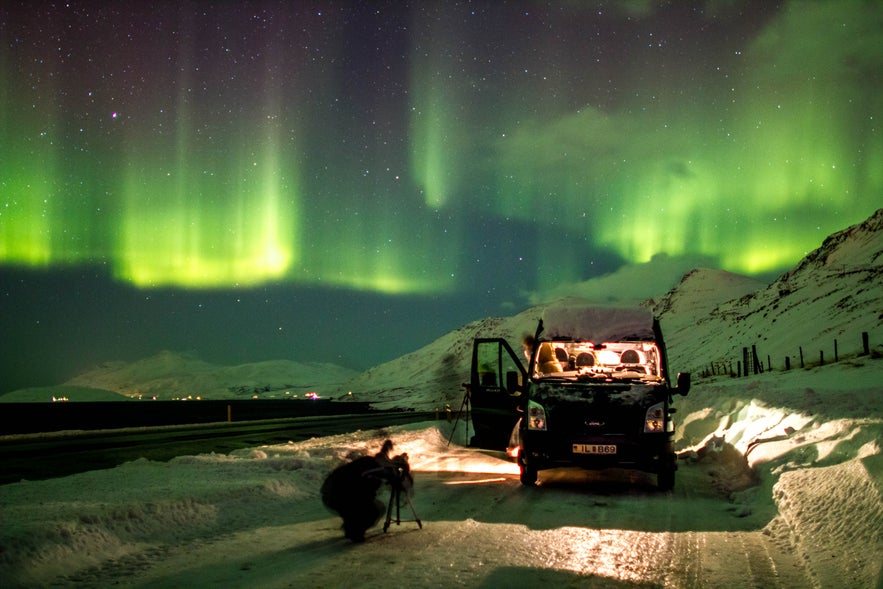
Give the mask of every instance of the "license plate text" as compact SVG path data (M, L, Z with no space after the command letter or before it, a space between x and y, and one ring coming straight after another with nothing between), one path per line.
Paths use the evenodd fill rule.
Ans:
M616 454L617 450L616 445L592 444L573 444L573 452L577 454L602 454L609 455Z

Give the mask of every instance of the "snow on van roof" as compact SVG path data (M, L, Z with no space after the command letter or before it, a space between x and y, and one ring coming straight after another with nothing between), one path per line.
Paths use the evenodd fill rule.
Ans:
M653 325L654 317L650 311L637 307L610 307L588 306L584 303L568 300L547 307L543 312L544 336L550 338L558 336L591 341L596 343L629 340L655 340Z

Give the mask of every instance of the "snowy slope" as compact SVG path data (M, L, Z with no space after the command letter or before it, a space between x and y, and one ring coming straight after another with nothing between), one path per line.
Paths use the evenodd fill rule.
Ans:
M665 321L663 326L666 334L677 329L694 326L698 320L711 314L714 309L723 303L748 295L766 288L767 283L748 277L713 268L697 268L685 274L679 284L672 289L653 306L654 313Z
M477 337L503 337L516 347L526 334L534 332L542 309L532 308L513 317L503 318L488 318L472 322L444 336L415 352L372 368L347 383L347 393L352 391L354 400L371 400L377 408L410 407L420 410L442 409L447 403L457 410L464 395L463 383L468 382L473 339Z
M742 348L756 346L759 358L767 368L783 369L788 356L792 367L799 366L802 346L805 365L820 362L820 351L828 362L834 360L836 339L838 356L851 356L862 351L862 333L867 332L872 345L880 346L883 341L883 208L865 221L832 235L816 250L807 255L796 267L768 286L740 296L727 285L747 286L751 283L735 281L730 275L716 271L703 271L699 275L689 274L656 305L670 354L670 364L674 370L700 373L712 362L730 363L735 369L737 361L742 360ZM712 289L708 284L721 285L720 293L733 292L738 296L707 309L714 301L704 303L705 295Z

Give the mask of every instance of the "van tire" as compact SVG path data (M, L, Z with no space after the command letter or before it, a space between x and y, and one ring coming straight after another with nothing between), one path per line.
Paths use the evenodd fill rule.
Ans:
M665 492L673 490L675 482L675 470L671 468L665 468L657 474L657 486L660 491Z
M520 480L523 486L535 486L538 478L538 473L536 469L526 464L519 458L520 476Z

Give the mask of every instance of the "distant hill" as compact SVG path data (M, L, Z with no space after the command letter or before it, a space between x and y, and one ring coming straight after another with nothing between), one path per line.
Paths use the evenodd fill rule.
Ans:
M65 385L46 387L32 387L9 392L0 396L0 403L18 403L79 401L84 402L126 401L128 397L123 396L116 392L97 388Z
M0 397L1 401L48 401L53 397L67 396L71 401L84 400L105 400L133 398L156 398L162 400L191 397L207 399L268 398L302 397L309 392L316 392L320 397L339 390L345 382L354 377L358 372L337 365L320 363L301 363L285 360L268 361L231 366L221 366L205 362L189 354L169 351L163 351L153 356L133 362L114 361L102 364L58 386L14 391ZM84 394L84 390L94 391L89 395ZM99 399L95 391L103 391Z
M395 407L411 407L423 410L443 409L448 403L457 411L465 393L462 384L468 381L473 339L477 337L503 337L516 347L525 334L534 333L542 308L534 307L513 317L501 318L488 318L475 321L443 336L420 350L372 368L347 383L347 392L352 392L355 400L374 402L378 408Z

